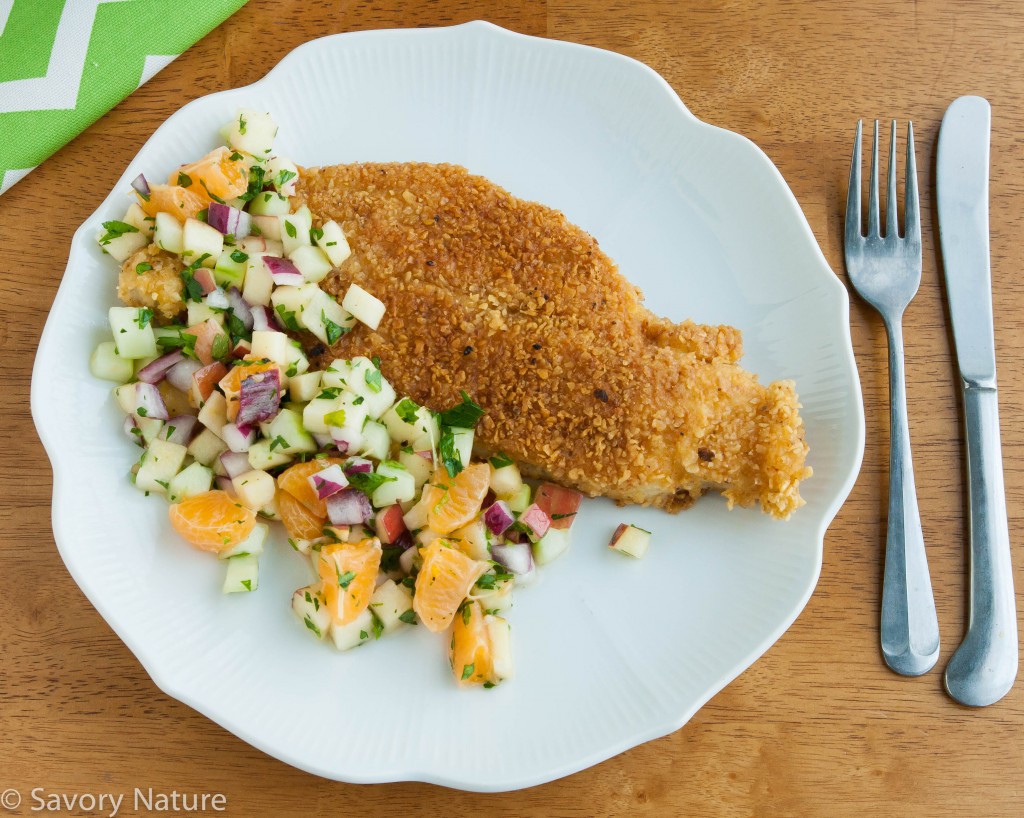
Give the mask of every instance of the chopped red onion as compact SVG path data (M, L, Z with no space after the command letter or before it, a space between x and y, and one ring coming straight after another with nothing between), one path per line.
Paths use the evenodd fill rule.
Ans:
M220 436L231 452L240 453L247 453L256 439L256 432L254 428L248 427L242 427L234 423L227 423L221 428Z
M539 506L534 502L520 516L519 521L527 527L533 538L538 539L542 538L551 526L551 519L547 513Z
M188 392L192 385L193 375L203 368L203 364L196 360L186 358L172 367L166 374L166 380L177 389L183 392Z
M132 188L144 198L142 199L148 199L151 194L151 190L145 177L143 174L139 174L131 183Z
M220 463L228 478L233 478L252 470L247 454L240 452L226 451L221 454L219 459Z
M155 385L139 381L136 385L135 391L136 407L135 414L140 417L155 418L162 420L167 420L169 415L161 393Z
M421 457L429 462L433 462L433 452L430 450L420 451L414 453Z
M249 305L244 299L240 291L236 287L232 287L225 292L227 299L235 317L241 321L246 330L253 330L253 315Z
M528 574L533 568L533 560L531 547L526 543L494 543L490 547L492 558L510 572L517 575Z
M373 515L371 504L367 496L361 491L351 488L346 488L341 491L328 497L326 501L328 516L333 525L361 525L367 522Z
M308 481L319 499L324 499L339 492L348 486L348 481L340 465L335 463L308 477Z
M273 418L278 414L280 399L280 371L275 368L249 376L243 380L240 387L239 408L236 423L244 429Z
M164 433L165 439L169 442L187 446L191 442L198 420L195 416L189 415L181 415L170 418L167 422Z
M322 449L334 449L335 445L333 439L330 434L318 433L311 433L319 448Z
M361 457L350 457L344 465L344 470L346 474L361 473L369 473L373 471L373 465L371 460Z
M127 415L124 422L123 427L125 434L138 445L141 447L145 446L141 431L134 415Z
M298 268L289 260L281 257L267 255L262 257L264 263L271 274L274 284L279 286L286 285L291 285L298 286L306 282Z
M141 369L138 373L138 379L143 382L150 384L155 384L164 379L169 369L186 359L184 355L180 350L175 350L164 355L156 359Z
M500 536L515 522L515 518L507 503L503 501L497 501L484 512L483 519L489 530L496 536Z
M216 287L206 294L206 303L208 307L220 310L226 310L232 306L225 292L221 287Z
M253 319L253 331L267 331L273 329L274 319L271 311L268 307L261 305L251 307L251 311Z
M208 208L207 219L209 225L223 234L232 235L238 238L248 236L251 230L251 217L249 213L221 202L212 202Z

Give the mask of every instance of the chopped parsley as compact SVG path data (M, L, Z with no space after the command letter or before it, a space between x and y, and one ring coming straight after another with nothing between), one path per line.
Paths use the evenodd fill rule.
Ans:
M194 183L190 176L182 172L179 172L177 178L177 184L185 189L189 187Z
M252 591L252 583L250 579L246 579L241 581L241 583L248 591Z
M372 627L375 639L379 639L383 631L383 624L375 616L373 619L373 625Z
M218 333L212 342L211 354L214 359L220 360L226 357L231 352L231 344L227 335L222 333Z
M322 239L324 234L322 229L314 227L310 229L310 238L313 243L318 243Z
M475 670L475 664L464 665L463 669L461 679L465 680L471 677Z
M289 220L285 219L284 222L284 227L287 234L290 238L296 238L297 232L295 225Z
M322 638L322 633L320 629L311 619L308 614L303 618L307 628L315 633L318 638Z
M239 161L244 158L241 153L237 152L238 151L233 151L231 155L229 156L229 160L234 161Z
M498 454L490 458L491 465L496 469L498 469L513 465L514 461L503 452L499 452Z
M347 589L351 583L356 577L356 573L352 571L347 571L342 574L338 574L338 585L343 588Z
M332 345L337 342L340 337L349 330L336 323L327 317L325 311L322 310L321 319L325 327L328 344Z
M323 421L327 426L339 428L345 426L346 417L346 413L344 409L340 409L324 414Z
M98 242L102 245L108 244L113 240L127 233L138 233L139 229L132 225L122 221L116 220L103 222L102 226L106 231Z
M394 482L396 478L376 473L356 472L347 475L348 481L350 486L368 495L373 493L378 488L385 483L390 482Z
M245 135L246 131L246 121L244 115L240 115L239 120L239 135Z
M146 272L153 269L153 265L147 262L143 262L138 264L137 264L135 269L137 275L141 275Z
M286 328L294 331L298 331L301 329L296 318L295 311L287 311L284 304L278 304L276 310Z
M183 296L185 301L201 301L204 294L202 286L195 280L195 272L202 264L206 259L210 258L210 254L204 253L181 271L180 276L182 280L184 288Z
M332 400L338 397L341 393L342 389L339 387L325 387L317 397L318 400Z
M380 370L376 368L371 370L367 370L365 374L365 381L370 390L376 393L380 393L382 390L382 376Z
M190 333L184 332L182 328L176 328L177 335L162 335L157 337L156 341L158 345L165 352L180 348L186 356L194 358L196 357L194 350L198 336Z
M247 261L249 257L246 253L240 250L234 250L230 255L231 260L239 264Z
M152 309L145 307L139 309L135 322L141 330L142 329L149 325L153 315Z
M438 448L438 452L446 470L451 477L458 475L464 468L459 450L455 447L454 434L450 427L444 426L442 430L441 436Z
M277 190L281 191L282 187L288 183L289 181L298 175L294 172L287 169L283 169L279 172L274 184Z
M290 447L288 442L283 436L279 435L273 439L269 445L269 450L272 451L278 447L284 449Z
M440 413L440 421L442 425L461 428L474 428L485 412L478 404L473 401L465 391L460 391L462 399L461 403Z
M244 323L234 313L231 308L224 312L226 326L232 337L237 340L240 339L251 340L251 331L247 330Z
M405 422L411 424L415 423L417 419L417 413L420 407L412 399L405 397L395 407L395 411L398 417Z
M209 197L214 201L221 204L226 204L224 200L215 194L211 192L203 179L200 179L200 183L203 187Z
M399 617L400 620L408 624L416 624L416 614L414 610L410 609L402 613Z
M239 198L243 201L248 202L255 198L263 189L265 178L265 171L263 167L255 163L249 170L249 177L247 189Z

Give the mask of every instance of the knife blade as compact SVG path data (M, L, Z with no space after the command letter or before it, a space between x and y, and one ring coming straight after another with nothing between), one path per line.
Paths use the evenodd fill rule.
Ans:
M975 707L993 704L1012 688L1018 668L1017 629L999 431L989 243L989 178L991 109L986 99L976 96L964 96L954 101L947 110L940 127L937 161L937 205L945 279L964 404L969 500L970 588L968 632L946 668L945 685L952 698Z

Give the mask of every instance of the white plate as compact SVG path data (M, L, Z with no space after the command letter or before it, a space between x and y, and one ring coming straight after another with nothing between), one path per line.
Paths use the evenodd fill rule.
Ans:
M56 542L73 578L162 689L263 750L304 770L349 782L420 780L472 790L493 791L531 786L572 773L683 725L701 705L756 659L784 632L804 606L819 575L824 531L850 490L863 454L863 414L849 334L847 294L827 265L789 188L768 158L746 138L699 122L652 69L614 53L511 33L482 22L444 29L382 31L337 35L302 45L260 82L195 100L167 120L141 150L109 197L74 235L69 263L40 343L32 383L32 413L54 468L53 520ZM216 130L242 106L271 110L280 125L279 150L303 165L400 160L459 163L525 198L552 205L595 236L659 314L742 327L747 353L743 363L764 379L795 378L801 398L815 475L803 488L808 504L784 524L753 510L727 511L721 498L708 496L681 516L587 501L568 555L545 569L539 585L519 592L511 615L518 677L494 690L458 690L450 677L442 639L417 627L345 655L310 639L289 610L290 591L308 581L305 564L281 541L261 563L261 589L250 597L221 595L222 565L178 541L168 526L164 501L140 495L125 478L137 451L125 440L108 385L89 377L87 353L106 334L106 309L114 303L115 264L95 246L100 222L124 214L129 180L144 170L153 179L216 146ZM633 562L604 548L611 529L627 519L655 532L648 558Z

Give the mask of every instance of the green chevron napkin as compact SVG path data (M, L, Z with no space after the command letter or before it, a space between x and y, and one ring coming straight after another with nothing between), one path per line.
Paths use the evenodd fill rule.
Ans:
M6 190L238 9L247 0L0 0L0 194Z

